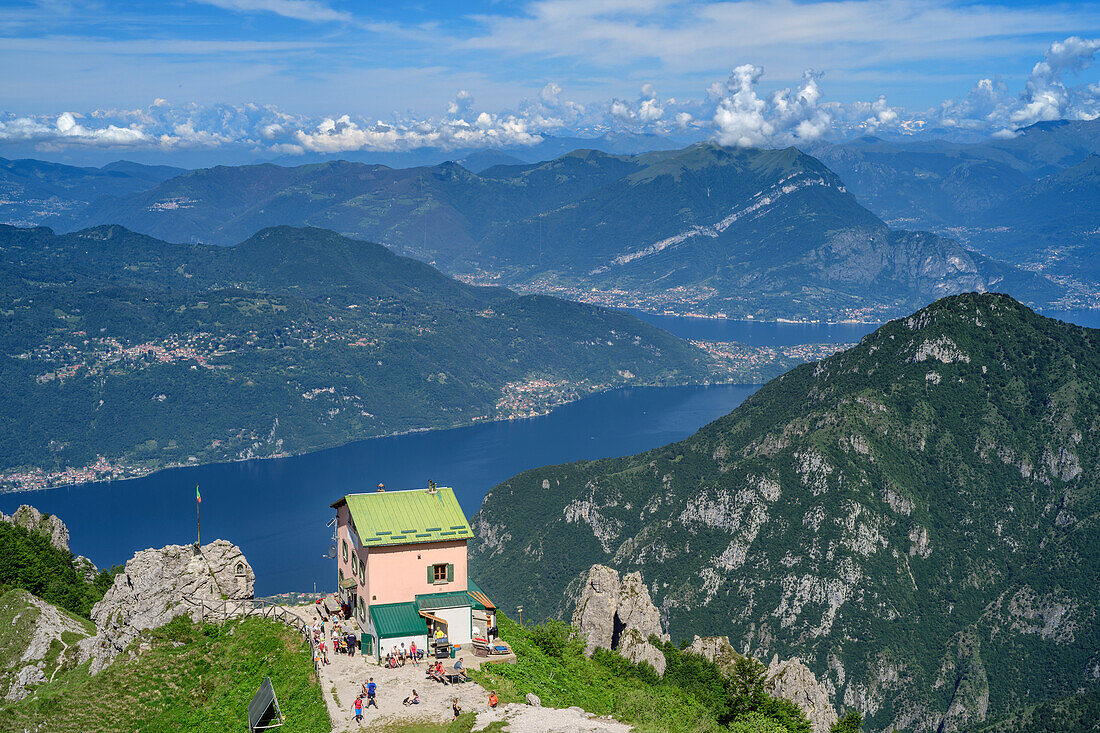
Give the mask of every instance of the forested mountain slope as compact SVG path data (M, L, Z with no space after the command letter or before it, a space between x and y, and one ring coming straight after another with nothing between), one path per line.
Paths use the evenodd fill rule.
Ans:
M675 638L727 633L736 648L760 658L800 656L834 693L834 705L864 710L875 730L949 730L1096 684L1100 664L1100 493L1096 490L1100 452L1100 332L1040 317L1007 296L967 294L941 300L864 338L858 347L795 369L769 383L732 412L683 441L631 457L544 467L521 474L491 489L475 519L470 570L490 594L523 599L524 613L534 618L566 615L583 572L594 562L643 572Z
M42 223L67 225L79 217L92 201L106 195L122 195L144 190L182 173L183 169L166 166L150 166L124 161L118 161L100 168L72 166L31 159L12 160L0 158L0 222L25 226Z
M163 466L288 454L406 430L460 425L478 420L527 415L592 392L628 384L694 383L712 378L712 362L703 351L631 316L543 296L520 296L502 288L475 287L455 281L426 264L398 256L380 245L350 240L324 230L282 227L265 230L235 247L169 244L116 227L102 227L59 236L47 229L0 228L0 430L7 438L0 447L0 486L28 487L137 474Z

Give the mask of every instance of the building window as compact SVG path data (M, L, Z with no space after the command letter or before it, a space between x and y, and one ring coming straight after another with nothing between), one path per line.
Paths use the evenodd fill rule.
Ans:
M356 553L352 553L351 558L351 564L352 572L353 576L358 574L358 561Z
M430 584L440 584L454 581L454 564L434 564L427 566L427 582Z
M360 563L359 571L361 584L366 585L365 567L365 563Z
M339 569L339 579L341 583L343 582L344 578L344 574L342 569Z
M342 540L342 547L343 561L346 562L348 561L348 545L346 540Z
M245 576L245 569L244 564L239 562L236 566L236 570L235 571L237 576Z

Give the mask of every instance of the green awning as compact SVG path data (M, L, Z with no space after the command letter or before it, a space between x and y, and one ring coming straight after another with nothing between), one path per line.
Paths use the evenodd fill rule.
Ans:
M379 639L418 635L426 635L427 631L426 623L420 615L416 603L412 602L405 603L377 604L369 606L369 612L376 632Z
M419 610L427 610L443 608L471 607L473 603L473 599L464 591L448 592L417 595L415 603Z

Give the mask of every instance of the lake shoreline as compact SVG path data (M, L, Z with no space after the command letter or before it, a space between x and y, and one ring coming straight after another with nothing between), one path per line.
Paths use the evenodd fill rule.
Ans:
M563 407L594 397L624 390L641 389L658 389L684 387L760 386L763 382L710 381L667 384L627 384L590 392L575 399L556 402L543 411L519 415L504 415L490 419L473 418L448 426L411 428L394 432L320 445L302 450L224 460L171 463L156 467L130 466L123 464L108 464L121 473L88 480L60 481L43 486L9 488L5 485L8 474L0 473L0 497L16 494L46 492L61 489L108 483L119 483L146 478L170 470L242 464L257 461L270 461L307 456L329 450L375 441L429 433L438 433L489 424L524 421L544 417ZM93 470L88 466L79 468L67 467L62 473L78 474ZM34 469L12 473L32 473Z

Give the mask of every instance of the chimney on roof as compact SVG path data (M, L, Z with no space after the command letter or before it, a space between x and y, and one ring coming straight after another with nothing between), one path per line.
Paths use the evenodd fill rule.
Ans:
M428 493L433 494L437 493L437 487L434 481L429 480L428 485Z

